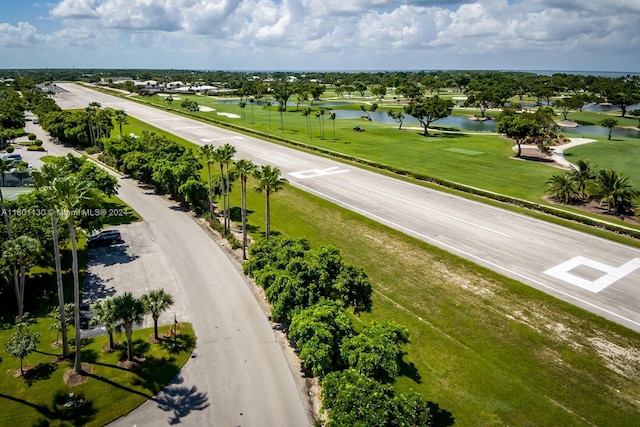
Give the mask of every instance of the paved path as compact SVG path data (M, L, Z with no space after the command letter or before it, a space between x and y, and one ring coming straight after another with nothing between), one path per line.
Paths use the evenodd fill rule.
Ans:
M575 166L565 158L564 153L565 150L573 147L593 142L596 140L585 138L570 138L571 142L553 147L553 150L551 155L553 160L557 163L567 168L572 168Z

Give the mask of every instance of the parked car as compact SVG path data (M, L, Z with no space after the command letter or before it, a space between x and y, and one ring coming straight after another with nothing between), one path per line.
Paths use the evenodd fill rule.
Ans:
M90 247L109 246L121 243L123 242L120 231L116 229L111 229L109 230L105 230L93 236L87 237L87 246Z
M19 165L22 161L23 159L21 155L22 154L14 153L4 155L2 159L5 160L13 160L15 166Z

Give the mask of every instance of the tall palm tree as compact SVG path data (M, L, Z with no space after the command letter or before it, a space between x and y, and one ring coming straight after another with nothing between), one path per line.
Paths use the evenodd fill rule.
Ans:
M280 121L281 126L280 128L282 134L284 130L284 125L283 114L286 110L286 102L283 98L278 100L278 105L277 109L280 115Z
M247 159L240 159L235 164L235 169L241 181L241 206L242 228L242 238L243 260L247 259L246 253L247 241L246 197L247 185L247 178L255 171L256 167L252 161Z
M241 100L238 104L241 110L241 119L244 124L245 122L245 114L246 102L245 102Z
M311 122L311 111L312 111L310 107L307 107L302 109L302 115L305 117L307 126L308 134L309 138L312 139Z
M265 107L262 108L268 110L268 124L270 130L271 128L271 117L270 113L271 107L273 104L270 100L265 103Z
M99 200L101 197L98 191L91 186L89 182L78 179L75 175L68 175L54 181L53 185L58 196L58 206L64 209L64 214L68 222L72 253L72 263L74 298L74 312L75 340L76 350L73 369L74 374L81 374L81 363L80 310L81 303L80 294L79 269L77 250L77 242L75 226L75 214L78 208L86 202Z
M127 340L127 360L130 361L133 359L133 342L132 340L133 326L142 322L143 321L143 317L146 313L142 299L133 297L131 293L127 292L127 293L113 297L117 319L121 321Z
M58 165L53 163L48 163L43 165L40 171L34 172L34 182L38 191L43 192L50 205L52 229L52 235L56 273L56 281L58 293L59 313L62 335L62 342L63 358L67 358L69 354L66 319L64 291L62 277L61 259L58 234L58 209L59 197L56 191L55 180L60 178L63 173Z
M93 316L88 324L91 326L95 326L104 325L109 337L109 349L112 350L115 348L114 335L115 332L119 332L122 328L122 324L118 318L117 308L113 297L109 297L98 301L92 305Z
M118 125L119 127L119 136L122 137L123 131L123 126L124 124L128 124L127 116L128 118L128 116L125 110L121 109L115 111L114 115L114 119Z
M265 212L266 218L265 237L268 241L270 234L270 198L271 194L281 190L288 181L284 178L281 177L281 172L279 168L269 165L265 165L256 169L254 175L257 181L254 188L257 192L265 194L266 201Z
M214 159L220 164L220 177L221 195L223 203L222 211L223 209L224 230L225 234L230 230L228 205L229 191L229 164L236 152L235 147L227 143L214 150ZM225 171L225 165L226 167L226 174Z
M336 117L336 113L332 112L330 112L329 115L330 120L332 121L333 129L333 142L337 141L336 140L335 123Z
M12 240L5 241L2 246L2 258L6 260L8 264L17 266L19 278L19 289L17 290L18 298L18 316L22 318L24 306L24 296L26 269L32 265L38 258L42 250L40 242L36 239L27 235L22 235Z
M149 292L149 293L142 296L142 301L144 305L145 311L151 314L154 322L154 338L159 341L158 328L158 320L161 314L174 304L174 300L172 296L164 291L164 289L157 289Z
M213 219L213 192L211 174L211 164L215 162L214 155L215 150L213 146L209 144L199 147L199 154L200 158L204 160L207 168L208 190L209 214L211 219Z

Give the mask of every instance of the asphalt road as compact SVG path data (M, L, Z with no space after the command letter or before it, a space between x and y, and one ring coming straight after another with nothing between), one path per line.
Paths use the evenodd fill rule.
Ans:
M418 238L635 330L640 330L640 250L507 211L428 189L330 160L294 150L149 107L94 91L74 84L61 84L70 93L56 96L63 108L83 108L93 101L99 101L103 106L123 109L130 115L199 145L230 143L237 147L237 158L248 158L259 164L277 165L291 184Z

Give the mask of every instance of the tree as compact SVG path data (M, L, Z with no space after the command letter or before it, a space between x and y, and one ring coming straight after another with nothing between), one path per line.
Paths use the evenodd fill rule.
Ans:
M405 117L403 112L401 111L389 110L388 112L387 110L387 115L395 121L399 123L399 126L398 128L400 131L403 124L403 121Z
M307 107L302 109L302 114L305 118L308 132L308 135L309 139L312 139L311 118L311 111L312 111L310 107Z
M6 241L2 244L2 258L8 265L13 265L17 268L19 277L18 304L18 316L22 318L24 306L24 296L26 272L27 267L32 266L39 257L42 250L41 242L34 238L26 235L22 235L14 239Z
M5 351L11 354L15 358L20 359L20 371L21 375L24 374L23 365L23 360L35 350L40 338L41 334L31 332L30 325L34 323L33 319L30 318L28 312L23 316L18 316L16 319L16 330L12 336L5 343Z
M637 119L638 119L638 126L636 127L640 128L640 109L636 109L629 112L629 114L633 116Z
M572 165L572 169L570 173L572 179L576 184L577 188L576 189L578 193L583 199L586 198L586 189L587 183L595 178L595 173L593 169L590 165L588 161L582 159L577 161L575 165Z
M441 99L438 95L431 97L421 97L416 99L411 103L405 107L405 112L418 120L424 129L424 136L428 136L428 128L431 123L439 119L450 115L452 106L452 102L449 100Z
M158 329L158 320L161 314L174 304L174 300L172 296L164 291L164 289L157 289L149 292L149 293L142 296L142 301L144 305L145 312L151 313L154 323L154 336L155 340L159 340Z
M596 176L595 180L589 182L587 189L590 198L598 201L601 205L607 203L607 210L616 209L618 213L622 214L633 205L633 202L638 200L640 196L640 191L632 187L628 181L628 177L623 176L610 168L605 170L599 170Z
M63 314L61 315L58 307L54 307L51 312L49 316L53 319L53 323L50 325L49 329L55 329L57 333L55 344L59 343L59 336L62 335L63 341L66 340L67 330L67 322L62 320L67 318L72 319L73 315L74 307L72 303L68 303L63 305ZM68 355L67 355L63 349L63 356L65 359Z
M579 193L576 182L572 177L570 173L566 173L562 174L553 175L546 183L547 187L546 193L565 204L570 203Z
M247 241L247 208L246 204L247 188L247 180L249 176L253 174L256 168L255 164L251 160L245 159L240 159L235 164L235 170L239 177L241 182L241 206L242 228L242 244L243 260L247 259L246 253Z
M72 265L74 296L74 315L75 335L75 342L76 350L73 369L74 374L81 374L81 350L80 321L80 309L81 305L80 292L79 269L75 223L76 210L85 202L89 202L101 199L100 194L92 187L88 181L79 180L75 175L68 175L54 181L53 185L58 196L59 206L65 210L65 215L68 222L72 253Z
M114 119L118 125L119 127L119 136L122 137L123 131L123 126L124 124L128 124L128 119L127 121L128 116L125 110L120 109L115 111L114 115Z
M359 92L361 97L363 97L365 96L365 92L367 89L367 87L365 83L361 81L355 81L352 88Z
M104 325L109 337L109 349L112 350L115 348L114 333L120 331L122 326L118 317L117 308L113 297L109 297L94 303L91 308L92 308L93 316L89 322L89 326L95 326Z
M336 140L335 122L336 118L336 113L332 112L330 113L329 114L329 118L332 122L333 132L333 142L337 141Z
M497 126L497 131L504 134L508 137L514 139L517 145L517 152L516 157L521 157L521 142L527 137L538 138L542 133L542 128L539 122L539 117L531 113L517 113L513 110L507 110L499 116Z
M340 351L345 365L370 378L383 382L391 382L399 373L400 369L399 364L401 356L401 344L409 344L409 334L406 328L392 321L379 322L373 321L370 325L366 326L361 333L343 341Z
M61 258L58 234L58 206L60 202L60 197L54 184L56 180L60 178L63 173L60 166L54 163L47 163L42 166L41 170L34 173L34 182L39 191L41 191L49 201L51 221L52 236L54 252L54 259L56 271L56 280L58 295L58 316L60 320L60 329L62 333L62 354L63 358L67 358L69 354L67 331L67 318L65 308L65 301L62 275Z
M207 170L208 192L208 199L209 215L212 220L214 216L213 211L213 193L211 173L211 166L215 161L215 149L211 144L207 144L200 147L199 150L200 159L204 160Z
M370 122L371 120L371 113L375 112L377 110L378 106L378 104L376 103L374 103L369 106L368 107L362 104L360 105L360 109L367 114L367 117Z
M267 101L264 106L263 109L267 109L268 113L268 126L270 130L271 128L271 116L270 112L271 110L271 106L274 104L270 101Z
M132 337L133 331L133 326L142 322L143 317L146 313L144 304L142 299L133 297L132 293L126 292L125 294L112 297L114 298L113 303L115 307L116 317L122 324L127 341L127 360L130 361L134 358L133 349L133 341Z
M230 195L230 181L229 166L236 152L236 148L226 142L225 144L217 148L214 152L214 159L220 164L220 173L221 193L223 201L223 210L224 230L225 234L230 232L230 203L229 199Z
M256 184L254 188L258 193L264 193L266 202L265 211L266 219L265 232L265 236L267 240L269 239L271 226L270 215L271 211L270 206L270 198L271 194L280 191L288 181L284 178L281 177L281 172L279 168L269 165L264 165L264 166L257 168L254 173L254 177L256 178Z
M319 121L320 137L321 140L324 140L324 115L328 113L328 109L324 107L320 107L316 113L316 117L317 117Z
M342 340L354 334L351 317L337 301L325 300L301 311L292 318L289 328L289 338L295 345L305 368L310 370L314 376L321 377L341 367L340 352L340 347Z
M281 126L280 128L282 134L284 130L284 123L283 116L287 109L286 102L284 99L278 99L278 103L277 110L279 112L280 118L280 122Z
M433 418L428 405L416 392L403 393L395 390L391 384L382 384L351 369L342 371L330 373L322 381L322 411L326 413L327 417L324 427L338 427L342 426L369 427L406 426L421 427L434 426Z
M608 134L608 140L611 140L612 132L613 128L618 124L617 120L613 118L606 118L602 120L601 120L599 124L603 127L607 128L609 129Z
M246 104L244 101L240 101L238 104L241 110L241 118L243 123L245 123L245 112Z

